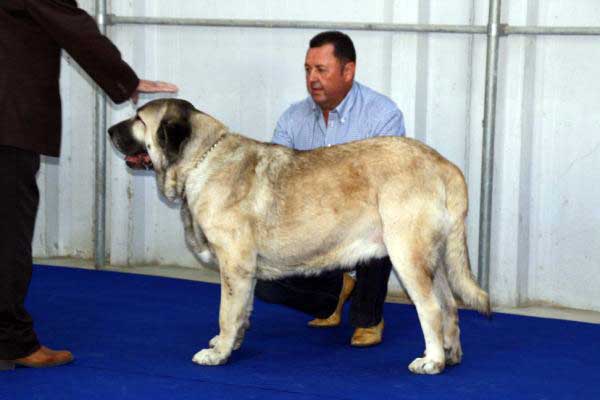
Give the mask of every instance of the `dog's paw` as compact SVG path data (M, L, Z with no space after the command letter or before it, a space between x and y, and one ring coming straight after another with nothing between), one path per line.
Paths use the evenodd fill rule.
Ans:
M445 362L441 362L430 359L426 357L421 358L416 358L408 367L410 371L416 374L437 374L443 371L445 366Z
M216 336L212 338L209 342L209 347L212 348L219 346L221 339L220 340L220 335L216 335Z
M214 337L209 341L209 347L212 348L217 348L222 347L222 341L220 335L218 335ZM240 348L243 341L243 335L241 336L236 338L236 339L233 345L233 350L237 350Z
M227 357L221 353L212 348L208 349L204 349L195 354L192 361L200 365L207 365L212 366L217 365L221 365L227 362Z

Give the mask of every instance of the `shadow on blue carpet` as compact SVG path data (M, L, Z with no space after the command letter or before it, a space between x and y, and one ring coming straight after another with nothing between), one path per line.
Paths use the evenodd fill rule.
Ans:
M386 303L385 314L386 327L384 342L378 347L363 349L349 347L349 340L353 329L347 324L331 329L311 329L306 326L307 316L285 308L257 301L245 341L224 366L204 367L192 363L190 358L218 332L219 286L213 284L157 277L53 267L35 267L27 306L35 318L38 335L46 345L57 348L68 347L77 357L70 366L43 370L23 369L0 373L0 400L66 399L411 399L599 399L600 395L596 380L600 374L600 325L498 314L490 321L474 312L461 310L460 315L464 357L461 365L448 368L438 376L417 376L408 372L407 365L424 350L423 340L414 307Z

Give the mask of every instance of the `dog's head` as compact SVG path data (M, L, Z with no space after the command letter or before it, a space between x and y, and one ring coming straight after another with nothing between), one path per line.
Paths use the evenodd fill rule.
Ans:
M170 200L174 200L183 194L187 174L194 164L194 160L214 143L215 138L222 136L228 132L227 128L217 120L198 110L190 103L184 100L174 99L158 99L150 102L138 109L134 117L112 126L108 131L112 142L118 151L124 154L127 165L134 169L153 169L156 173L159 190Z
M192 113L198 112L191 103L184 100L174 99L159 99L148 103L136 111L136 115L130 119L121 122L109 128L108 132L112 142L118 151L124 154L127 165L134 169L154 169L158 172L164 171L171 165L176 164L181 157L186 143L190 138L192 133L190 118Z

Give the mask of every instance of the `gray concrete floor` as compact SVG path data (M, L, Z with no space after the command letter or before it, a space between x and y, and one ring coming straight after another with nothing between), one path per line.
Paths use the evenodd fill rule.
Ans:
M102 270L110 271L168 277L214 283L219 283L219 275L218 271L205 268L199 269L175 266L169 266L144 265L132 267L124 267L108 266ZM576 321L600 324L600 312L554 307L543 305L532 305L521 307L494 307L493 311L497 313L504 313ZM54 266L61 266L88 269L94 270L94 265L92 261L67 258L35 258L34 263L43 265ZM405 296L390 294L385 301L396 303L408 303L409 301Z

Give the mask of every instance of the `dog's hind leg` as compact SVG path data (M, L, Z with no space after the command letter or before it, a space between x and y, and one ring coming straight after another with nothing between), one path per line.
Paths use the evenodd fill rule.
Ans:
M225 363L234 349L239 348L243 339L245 330L248 326L249 314L251 310L252 294L255 281L255 261L241 261L246 257L236 257L221 251L217 251L221 275L221 298L219 316L220 333L209 342L212 347L199 351L193 358L194 362L203 365L219 365Z
M427 257L422 252L408 236L397 236L392 239L386 240L386 245L396 273L414 304L416 308L423 333L426 347L423 357L415 359L408 367L413 373L428 374L436 374L442 371L445 365L445 358L443 346L443 334L442 311L441 306L433 291L433 283L430 270L425 260ZM388 240L393 240L405 243L397 243L387 246Z
M443 332L444 348L446 360L446 365L451 365L460 364L462 357L462 350L460 340L460 333L458 313L456 302L450 289L446 274L446 270L440 266L435 270L434 279L434 291L442 306Z
M403 212L399 213L391 207L386 208L384 203L379 205L382 217L384 241L395 271L413 302L416 308L423 333L426 347L423 357L415 359L409 366L409 370L414 373L425 374L436 374L442 372L445 366L445 356L443 344L443 333L442 310L440 302L434 291L433 277L439 256L438 233L436 222L436 211L423 206L417 197L403 200Z

